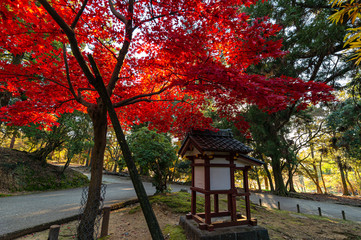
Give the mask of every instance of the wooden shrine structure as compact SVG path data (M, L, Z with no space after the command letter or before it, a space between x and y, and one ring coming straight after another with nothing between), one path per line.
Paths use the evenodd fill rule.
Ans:
M213 230L214 228L241 225L257 225L256 219L251 218L248 179L248 171L253 165L260 166L263 162L247 155L252 149L238 141L234 139L230 129L217 131L205 130L192 130L185 138L179 152L180 155L187 158L191 161L192 175L191 198L191 212L186 216L188 219L192 218L199 224L199 228L203 230ZM204 194L205 200L205 213L196 213L196 199L197 193ZM236 196L244 196L246 208L246 215L237 214L236 205ZM234 176L237 169L243 171L243 188L239 192L235 186L235 178ZM227 194L228 211L219 211L219 194ZM211 195L214 203L213 211L211 211Z

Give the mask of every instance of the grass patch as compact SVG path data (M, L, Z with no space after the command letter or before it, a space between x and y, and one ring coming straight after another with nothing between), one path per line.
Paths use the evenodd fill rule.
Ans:
M163 230L164 235L170 237L167 239L172 240L185 240L186 238L184 231L182 227L178 225L177 226L171 225L166 225L166 226Z
M183 192L177 192L175 193L168 193L155 195L150 197L150 201L151 203L155 203L164 204L170 208L172 212L179 213L187 213L190 211L191 207L191 196L189 193ZM203 212L204 210L204 198L200 196L197 196L197 212Z
M0 197L8 197L13 195L10 194L4 194L0 193Z

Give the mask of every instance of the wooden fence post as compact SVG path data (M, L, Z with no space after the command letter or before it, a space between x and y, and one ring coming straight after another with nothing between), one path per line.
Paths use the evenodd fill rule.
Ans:
M322 216L321 208L319 206L318 208L319 216Z
M100 237L104 237L108 235L109 221L110 216L110 212L111 208L109 207L104 207L103 210L103 216L101 229L101 233Z
M278 210L282 209L281 208L280 206L280 202L278 200Z
M297 206L297 212L300 213L300 207L298 203Z
M259 205L262 206L262 199L259 199Z
M48 238L48 240L58 240L58 238L60 230L60 225L52 225L50 228Z
M343 220L346 220L346 218L344 210L342 210L342 214Z

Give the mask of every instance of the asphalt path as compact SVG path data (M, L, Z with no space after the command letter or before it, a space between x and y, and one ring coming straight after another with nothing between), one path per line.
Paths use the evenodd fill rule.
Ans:
M3 235L20 230L29 228L46 223L73 216L79 213L81 199L83 188L77 188L75 189L61 190L57 191L45 192L34 194L6 197L0 198L0 238ZM125 177L109 176L103 176L103 181L106 185L105 205L109 205L131 199L137 197L130 179L124 178ZM144 186L148 195L152 195L155 193L155 189L151 183L145 182ZM180 191L185 186L173 184L171 187L173 191Z
M0 237L5 234L9 233L73 216L79 213L82 191L81 187L76 189L72 189L17 196L0 198ZM277 208L277 203L279 200L282 210L297 211L296 205L299 204L301 213L305 213L318 215L318 207L321 207L323 216L338 218L342 218L341 210L345 211L346 219L349 220L361 222L361 208L337 204L276 196L275 195L260 193L251 193L251 201L256 204L259 204L259 199L262 198L262 205L272 208ZM109 205L131 199L137 197L132 184L129 179L122 177L103 175L103 181L107 186L105 200L105 204ZM149 195L154 194L155 190L151 183L145 182L144 187ZM170 186L174 192L183 189L189 189L189 187L174 184Z
M271 208L278 209L278 202L280 202L280 209L290 211L297 212L297 203L299 206L300 212L306 214L319 215L318 209L320 206L321 210L322 216L333 218L337 218L342 219L342 211L346 212L345 213L346 220L350 220L355 221L361 223L361 208L345 205L326 202L321 202L317 201L300 199L294 198L283 197L265 193L252 193L250 197L252 202L259 205L259 199L262 199L262 205Z

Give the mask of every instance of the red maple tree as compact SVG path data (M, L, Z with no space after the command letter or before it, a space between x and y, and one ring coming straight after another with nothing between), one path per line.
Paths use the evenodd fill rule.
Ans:
M245 73L248 67L271 58L282 57L285 53L281 50L282 42L273 38L280 28L265 19L252 19L240 10L244 7L254 4L257 0L233 0L205 1L171 0L167 1L151 0L108 0L37 0L2 0L0 7L0 52L0 88L11 93L15 103L0 109L0 120L19 125L35 122L45 125L54 124L58 114L76 110L87 111L93 121L95 145L92 154L92 174L86 211L90 211L91 205L97 206L99 196L108 122L106 108L93 85L96 78L88 58L90 54L98 67L113 105L118 111L118 118L124 126L146 122L160 131L169 131L180 136L192 127L208 128L212 121L202 115L202 110L212 103L225 115L236 115L240 104L248 103L255 104L270 112L285 108L288 104L302 100L302 108L308 104L331 99L330 88L321 83L307 82L287 77L273 78ZM20 64L14 64L19 55L22 60Z

